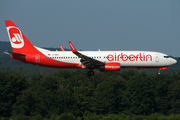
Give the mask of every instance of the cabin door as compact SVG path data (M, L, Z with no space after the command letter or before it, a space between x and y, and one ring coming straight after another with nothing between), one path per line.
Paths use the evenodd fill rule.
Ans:
M155 61L158 62L159 62L159 57L157 53L155 56Z

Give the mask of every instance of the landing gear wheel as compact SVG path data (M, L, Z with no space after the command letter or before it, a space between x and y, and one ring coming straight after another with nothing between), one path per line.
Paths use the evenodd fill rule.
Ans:
M94 71L90 71L86 74L88 74L88 76L93 76L94 75Z
M160 75L160 71L159 69L157 74Z

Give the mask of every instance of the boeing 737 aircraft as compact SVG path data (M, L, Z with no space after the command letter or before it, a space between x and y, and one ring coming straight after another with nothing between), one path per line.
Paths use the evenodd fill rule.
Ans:
M41 48L35 46L30 43L30 42L24 35L16 25L10 20L5 20L6 25L8 34L12 48L12 51L6 51L12 58L21 61L25 63L29 63L42 66L56 68L76 68L89 69L88 75L90 76L94 75L93 69L98 69L101 71L119 71L121 67L122 68L158 68L158 71L165 69L170 66L176 63L177 61L171 57L165 54L159 52L145 51L91 51L77 51L71 42L69 40L69 44L72 51L64 51L62 48L62 51L51 51Z

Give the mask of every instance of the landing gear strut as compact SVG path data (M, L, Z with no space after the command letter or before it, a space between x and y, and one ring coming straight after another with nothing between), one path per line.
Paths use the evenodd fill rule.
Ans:
M167 69L167 67L161 67L163 68L159 68L158 71L158 75L160 75L160 71L163 70Z
M89 75L87 76L93 76L94 75L94 71L90 70L90 72L89 70L87 74Z

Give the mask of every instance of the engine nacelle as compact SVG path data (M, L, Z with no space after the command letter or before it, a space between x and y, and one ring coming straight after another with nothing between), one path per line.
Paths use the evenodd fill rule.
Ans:
M120 63L115 63L117 62L113 63L105 63L105 64L101 70L101 71L105 71L103 72L108 71L119 71L120 69Z

